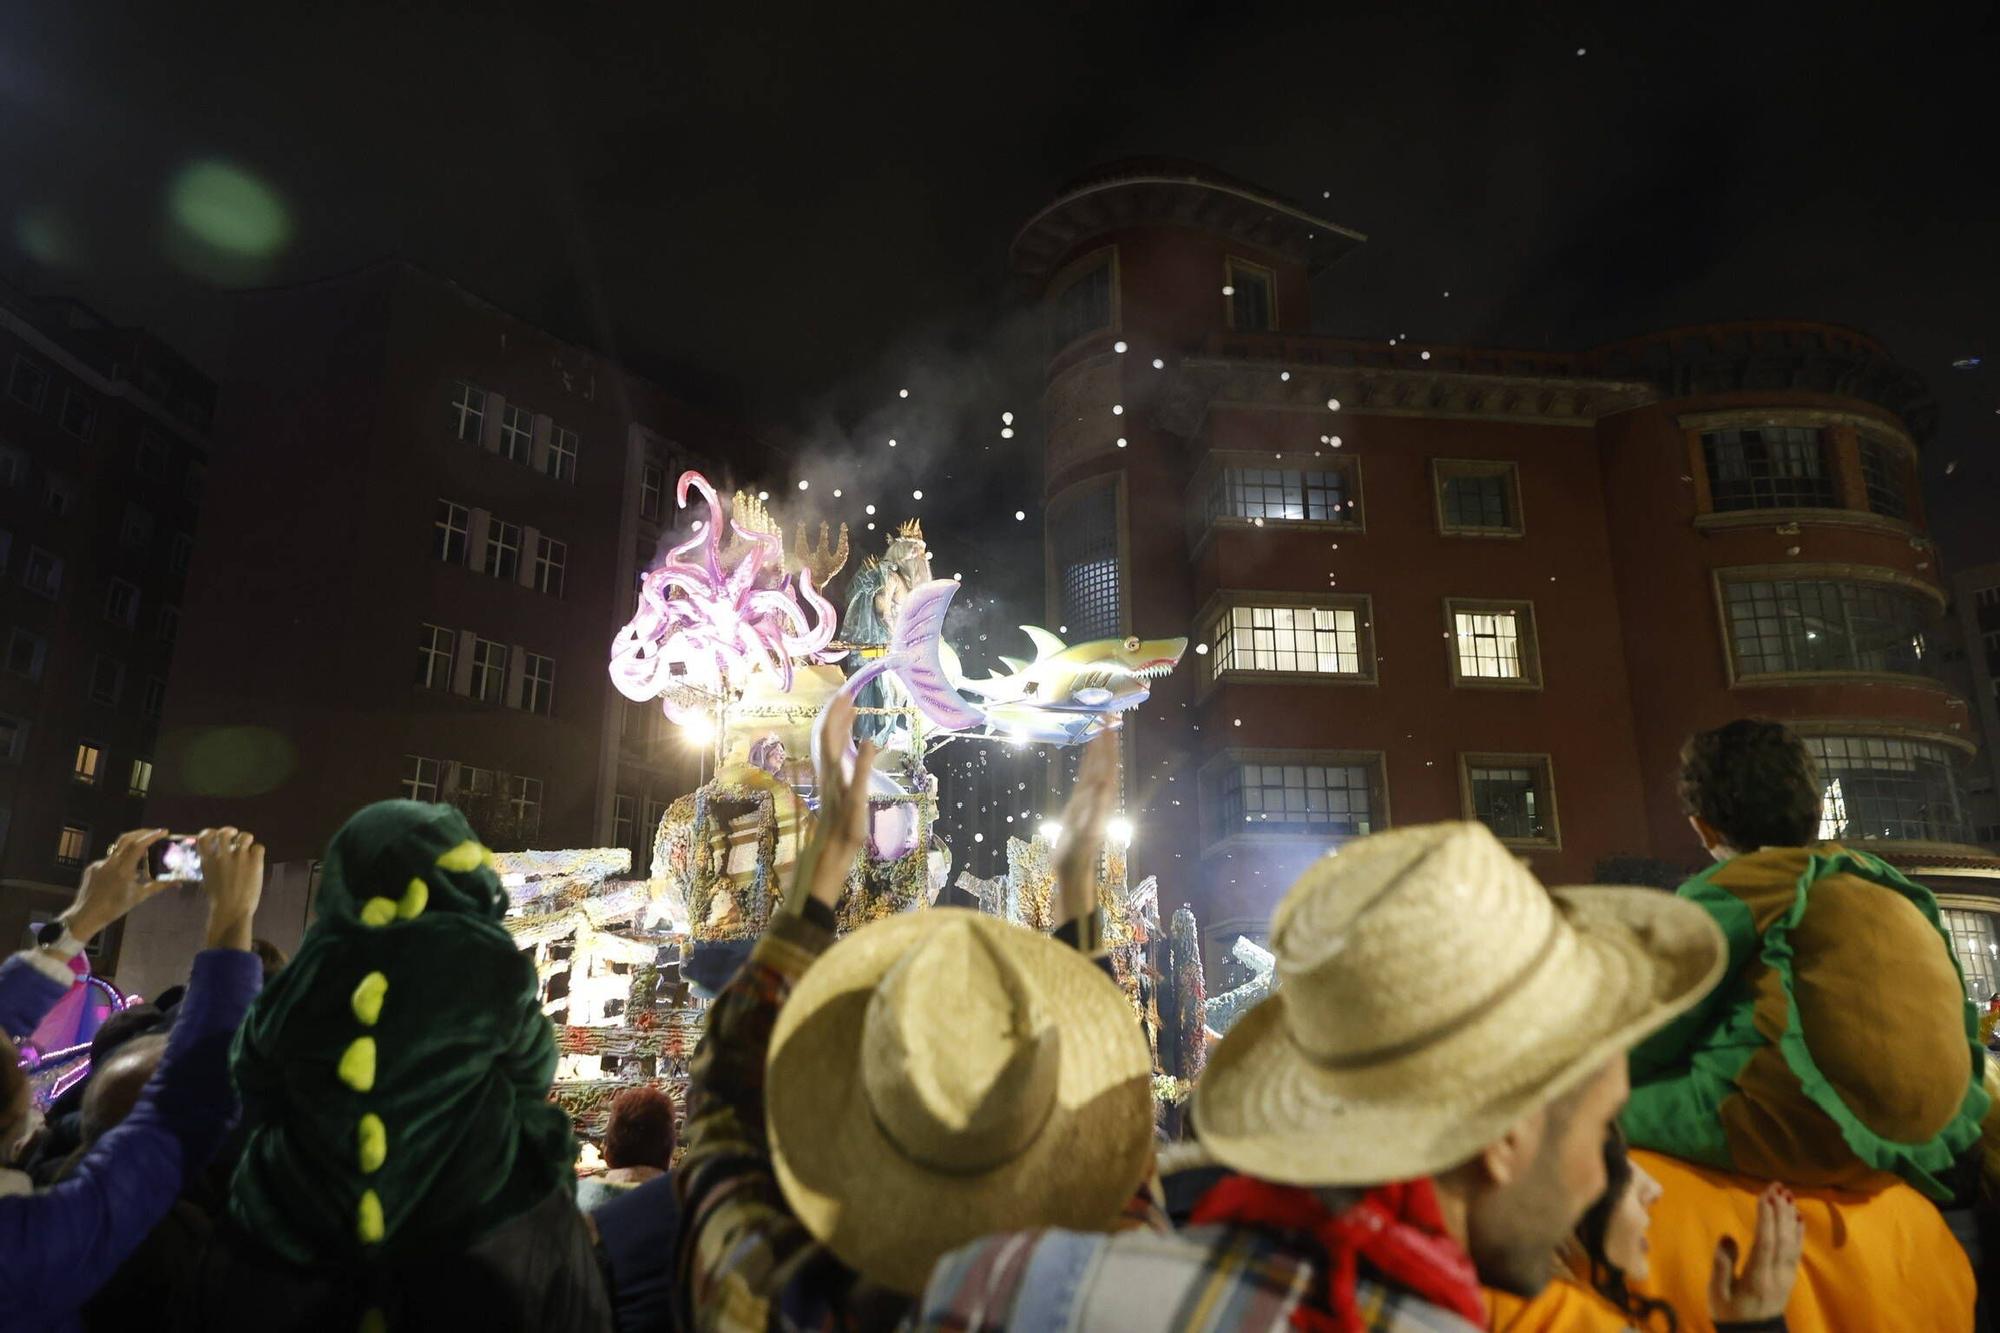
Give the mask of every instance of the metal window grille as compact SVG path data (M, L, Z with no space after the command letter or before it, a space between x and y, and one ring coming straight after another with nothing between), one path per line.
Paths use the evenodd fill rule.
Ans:
M440 770L440 764L438 760L405 754L404 759L403 774L401 784L404 795L407 799L426 802L434 802L438 799Z
M533 413L524 407L509 404L502 407L500 431L500 453L510 461L523 464L531 463L533 450Z
M473 655L471 696L481 702L499 703L503 701L508 650L505 644L475 638Z
M434 520L433 554L436 559L450 563L463 564L467 557L469 526L469 510L464 506L441 498L437 501Z
M462 381L455 386L451 407L455 437L461 441L479 443L483 435L487 396L484 391Z
M1933 669L1926 636L1927 608L1917 594L1879 584L1800 579L1796 580L1731 580L1723 586L1739 674L1746 676L1790 671L1875 671L1930 675Z
M1870 507L1874 513L1897 519L1908 518L1907 474L1902 459L1894 447L1884 442L1864 436L1859 441L1860 464Z
M1937 744L1893 738L1866 736L1814 736L1803 738L1818 765L1823 794L1820 831L1822 840L1902 839L1959 842L1971 840L1952 752Z
M1504 767L1469 767L1468 772L1475 817L1500 838L1522 840L1545 838L1547 797L1543 784L1543 772L1538 767L1508 766Z
M1759 427L1705 432L1702 438L1714 510L1725 511L1762 508L1835 507L1836 501L1833 480L1826 466L1819 430L1810 427Z
M1374 827L1372 811L1374 787L1370 765L1245 764L1234 765L1223 772L1219 794L1225 834L1239 832L1366 836Z
M425 688L443 690L450 689L456 637L451 630L425 623L420 634L418 665L416 683Z
M1445 479L1443 500L1447 527L1510 529L1514 526L1509 501L1507 477L1500 474L1450 476Z
M1051 345L1058 350L1086 334L1108 327L1111 322L1111 266L1108 257L1077 277L1057 295L1051 308Z
M1049 526L1063 625L1068 626L1070 643L1119 636L1122 624L1121 590L1118 562L1117 496L1113 486L1100 486L1070 497L1054 509Z
M1362 673L1358 613L1347 607L1232 606L1216 625L1210 651L1212 679L1230 671L1262 671L1346 675Z
M1454 613L1459 674L1465 678L1517 679L1524 676L1517 613L1512 611Z
M2000 989L2000 916L1984 911L1944 908L1939 911L1962 971L1968 999L1983 1005Z
M544 463L545 474L558 480L568 482L574 482L577 452L577 437L576 432L558 427L552 427L549 450Z
M522 530L516 525L495 519L490 523L485 554L485 572L497 578L512 580L517 576Z

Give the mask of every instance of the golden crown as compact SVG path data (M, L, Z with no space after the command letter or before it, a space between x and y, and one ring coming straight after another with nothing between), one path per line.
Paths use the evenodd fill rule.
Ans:
M897 530L896 534L899 539L913 539L919 541L924 540L920 522L916 519L912 519L903 523Z
M780 528L763 503L752 494L739 491L732 496L731 517L735 524L747 530L760 533L782 536Z

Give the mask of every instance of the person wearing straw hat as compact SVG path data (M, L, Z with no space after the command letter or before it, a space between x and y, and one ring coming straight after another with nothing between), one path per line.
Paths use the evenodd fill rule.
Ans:
M1137 1016L1098 955L1095 868L1104 822L1116 798L1115 738L1089 747L1064 820L1070 835L1057 870L1067 920L1054 938L966 909L928 908L870 923L834 944L834 906L866 836L872 742L861 743L850 774L839 771L854 705L840 695L824 711L819 817L790 893L743 966L718 997L690 1069L685 1155L676 1173L685 1221L678 1256L686 1329L833 1329L890 1327L905 1320L936 1256L985 1233L1038 1226L1101 1230L1144 1215L1152 1161L1151 1056Z
M1058 1231L987 1239L944 1258L935 1269L916 1324L941 1329L1104 1328L1386 1330L1461 1333L1485 1326L1480 1283L1531 1296L1550 1279L1555 1251L1607 1184L1602 1147L1625 1097L1624 1052L1697 1000L1721 972L1722 938L1706 914L1659 892L1600 887L1547 890L1483 825L1447 822L1363 837L1311 866L1281 901L1272 926L1280 988L1240 1019L1214 1050L1194 1095L1194 1125L1206 1150L1229 1170L1175 1235L1088 1236ZM1480 960L1469 984L1439 986L1439 976L1465 976L1467 958Z

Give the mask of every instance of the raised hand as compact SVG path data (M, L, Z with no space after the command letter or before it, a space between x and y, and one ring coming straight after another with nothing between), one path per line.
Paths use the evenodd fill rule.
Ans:
M202 863L202 886L210 901L206 947L250 950L252 942L252 921L263 889L265 850L250 834L230 827L204 830L195 838Z
M843 758L853 732L855 705L843 692L830 701L819 719L818 768L815 779L819 808L810 841L799 859L789 902L797 911L808 897L833 908L865 843L869 821L868 786L876 751L873 741L860 742L851 772L843 772Z
M1783 1185L1771 1184L1758 1199L1756 1233L1741 1273L1736 1270L1738 1247L1733 1237L1725 1237L1716 1245L1708 1296L1711 1319L1717 1323L1747 1323L1775 1319L1783 1313L1797 1278L1802 1245L1803 1224L1793 1196Z
M1056 925L1094 913L1098 908L1097 869L1106 823L1118 801L1120 762L1118 735L1107 730L1089 742L1083 752L1074 784L1060 821L1063 830L1056 858L1057 899Z
M147 850L168 833L163 829L132 830L117 837L103 858L89 865L83 872L76 898L61 918L71 935L83 943L130 912L137 905L167 886L171 881L153 880L144 873Z

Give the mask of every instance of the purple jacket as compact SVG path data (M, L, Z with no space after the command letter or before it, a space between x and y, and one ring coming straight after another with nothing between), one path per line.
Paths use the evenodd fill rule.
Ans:
M71 1174L54 1186L26 1195L0 1197L0 1330L75 1328L77 1310L116 1270L172 1206L187 1179L213 1156L238 1110L227 1068L232 1036L261 985L261 965L254 953L214 948L195 955L191 980L160 1064L129 1116L91 1148ZM0 1026L12 1032L30 1029L67 990L16 956L0 965Z

